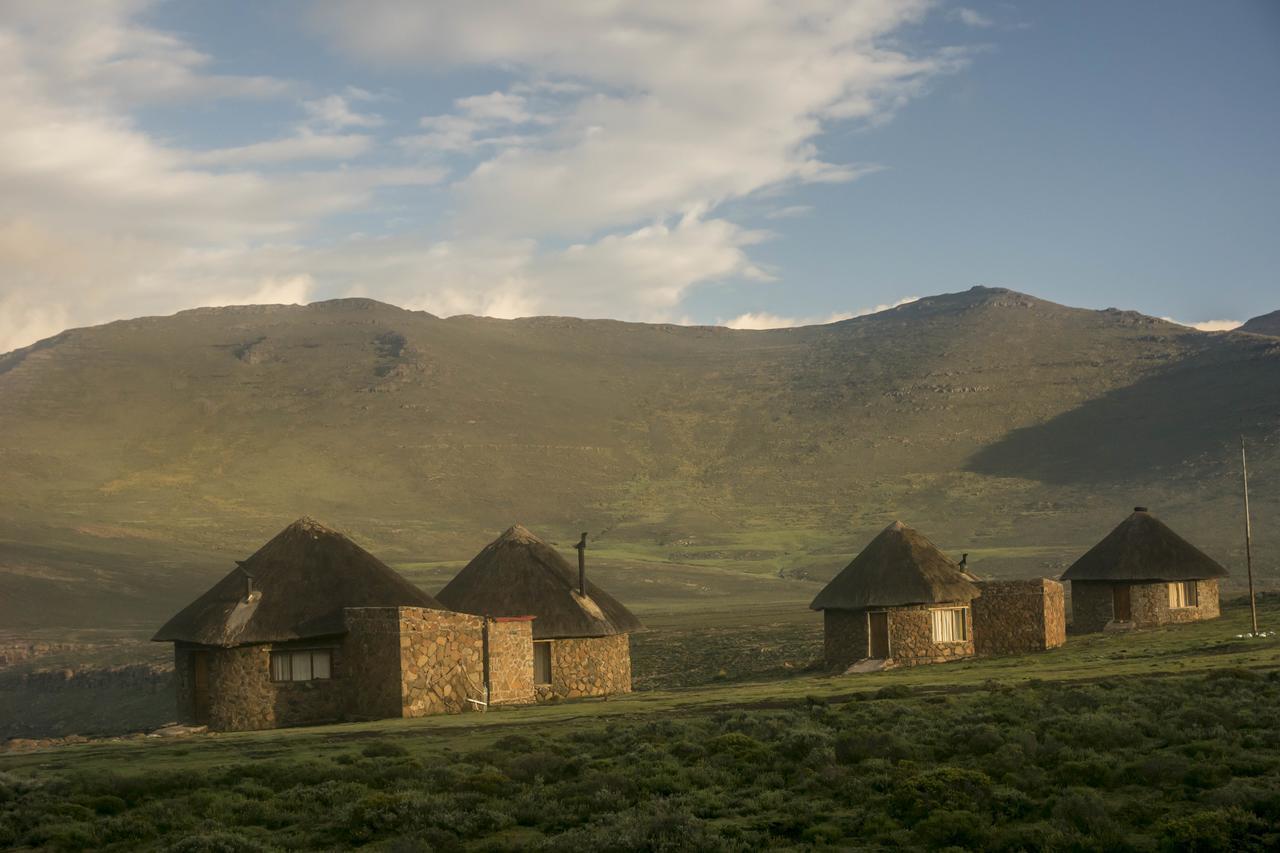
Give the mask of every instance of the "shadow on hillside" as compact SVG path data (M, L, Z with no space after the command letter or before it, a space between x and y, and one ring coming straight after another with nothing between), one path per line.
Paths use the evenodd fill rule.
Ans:
M1130 479L1193 473L1206 464L1235 463L1236 443L1242 430L1246 437L1269 448L1259 457L1273 455L1277 440L1276 425L1280 417L1280 346L1262 344L1249 347L1213 347L1129 386L1108 393L1037 426L1014 430L1001 440L973 454L965 469L981 474L1026 478L1059 485L1118 482Z

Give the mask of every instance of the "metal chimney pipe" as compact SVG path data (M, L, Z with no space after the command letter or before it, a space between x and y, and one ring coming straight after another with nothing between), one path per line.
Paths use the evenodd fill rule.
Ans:
M579 592L581 596L586 597L585 560L585 552L587 545L587 532L582 532L580 541L574 546L578 553L579 583Z
M254 576L246 569L241 561L236 561L237 566L241 572L245 580L245 586L244 599L246 602L251 600L254 590Z

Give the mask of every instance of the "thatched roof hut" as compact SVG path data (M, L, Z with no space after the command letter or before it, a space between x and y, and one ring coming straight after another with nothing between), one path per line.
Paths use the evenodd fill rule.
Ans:
M1163 581L1168 582L1198 580L1222 577L1228 574L1226 569L1177 534L1143 507L1135 507L1134 512L1097 544L1070 566L1062 576L1063 581Z
M878 534L815 598L809 607L815 610L837 609L846 610L928 604L968 602L980 594L971 577L919 532L899 521L895 521Z
M157 641L180 641L220 647L277 642L342 633L344 607L408 606L444 610L444 606L342 534L304 516L288 526L214 586L171 619L152 638Z
M577 570L555 549L521 525L514 525L489 544L438 593L438 599L448 607L460 612L493 617L534 616L533 633L534 640L549 639L601 637L628 633L642 629L641 623L629 610L590 580L586 582L586 596L579 595Z

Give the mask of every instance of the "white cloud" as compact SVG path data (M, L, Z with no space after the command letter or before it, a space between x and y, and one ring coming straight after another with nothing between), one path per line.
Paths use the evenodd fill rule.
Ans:
M766 312L750 312L741 314L721 324L731 329L756 330L775 329L827 324L883 312L918 300L919 296L909 296L892 303L882 304L852 312L837 312L823 316L795 317L782 316Z
M813 212L813 207L808 205L792 205L770 211L765 216L770 219L784 219L801 217Z
M534 137L510 133L513 127L531 122L548 123L548 118L533 115L527 108L527 100L524 96L495 91L488 94L457 99L454 104L458 112L424 117L418 122L427 133L402 137L397 140L400 145L412 149L458 152L472 151L482 146L513 146L532 141Z
M372 136L357 134L317 134L304 127L291 137L235 147L193 153L186 158L188 163L196 165L217 165L240 166L257 164L291 162L301 160L350 160L368 151L374 142Z
M150 0L96 0L88 3L36 2L5 2L0 9L0 57L8 56L8 63L0 58L0 68L26 67L31 80L62 99L89 105L97 103L121 104L178 99L239 97L276 98L293 90L288 82L267 76L220 75L204 72L212 59L178 37L135 23L134 17L153 4Z
M297 304L307 304L314 290L314 282L310 275L300 274L283 277L267 277L255 283L252 290L219 294L207 293L200 296L197 307L218 307L230 305Z
M1184 322L1176 320L1171 317L1162 317L1161 319L1187 327L1209 332L1220 331L1229 331L1237 328L1243 325L1243 321L1233 320L1209 320L1194 322Z
M344 129L349 127L372 128L381 126L385 122L381 116L370 113L360 113L353 110L349 102L353 96L369 100L372 96L362 90L349 88L346 95L332 94L324 97L303 102L303 107L312 122L318 125L334 129Z
M917 58L889 45L889 36L903 24L920 19L928 7L926 2L816 0L799 6L756 0L736 0L729 9L673 0L585 5L539 0L518 3L485 0L464 4L423 4L406 0L376 0L356 6L334 2L320 6L319 25L337 45L359 59L385 64L505 67L531 82L566 81L580 88L555 94L562 108L533 144L503 145L455 186L465 228L515 235L577 237L716 206L720 202L792 183L854 179L865 170L823 161L813 142L828 122L847 119L877 120L897 108L931 76L956 68L960 59L953 51ZM469 124L477 119L461 102L457 112L429 120L430 133L418 143L463 151L474 138Z
M977 28L991 28L995 23L992 19L973 9L964 7L959 7L954 9L950 13L950 17L958 21L966 26Z
M420 122L422 133L387 147L390 125L373 105L386 98L352 86L302 101L298 84L267 76L216 74L214 60L183 37L141 24L147 0L98 0L69 13L58 3L0 3L0 269L0 347L20 346L58 326L176 310L199 302L290 301L357 292L440 313L474 312L502 316L553 313L676 321L690 289L713 281L770 279L749 252L766 234L744 228L719 210L725 202L759 194L784 218L804 212L778 199L801 182L850 181L874 167L828 162L817 143L833 122L880 122L963 59L952 50L913 56L896 40L898 30L927 12L928 0L810 0L798 7L761 0L732 0L729 8L663 0L580 5L545 0L427 4L378 0L366 4L326 3L317 14L329 40L360 62L449 71L479 67L498 71L511 82L495 92L490 84ZM304 114L292 129L227 148L197 151L152 134L137 121L138 110L159 101L274 97ZM379 214L412 224L414 212L379 208L380 189L432 186L451 174L451 206L434 233L379 231ZM344 214L358 214L373 234L326 242L316 234ZM394 203L423 206L423 199L401 191Z

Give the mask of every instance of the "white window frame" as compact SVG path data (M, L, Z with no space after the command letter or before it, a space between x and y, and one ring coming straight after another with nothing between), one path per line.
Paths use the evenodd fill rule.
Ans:
M963 607L930 608L931 630L932 641L936 645L966 644L969 639L967 607ZM945 623L941 622L943 613L950 614L960 613L960 617L957 621L953 614L950 618L951 631L938 629ZM940 635L953 634L952 638L939 637ZM958 636L953 636L957 633L955 630L958 626Z
M269 658L270 678L273 683L289 683L332 680L332 648L307 648L305 649L272 649ZM326 674L318 675L317 670L323 670ZM325 662L320 666L316 666L319 661Z
M1170 609L1193 609L1198 607L1198 586L1196 581L1168 582L1169 602Z
M534 680L535 686L551 686L553 678L553 657L552 640L534 641ZM538 661L540 655L545 655L546 667L546 680L539 680L539 666Z

